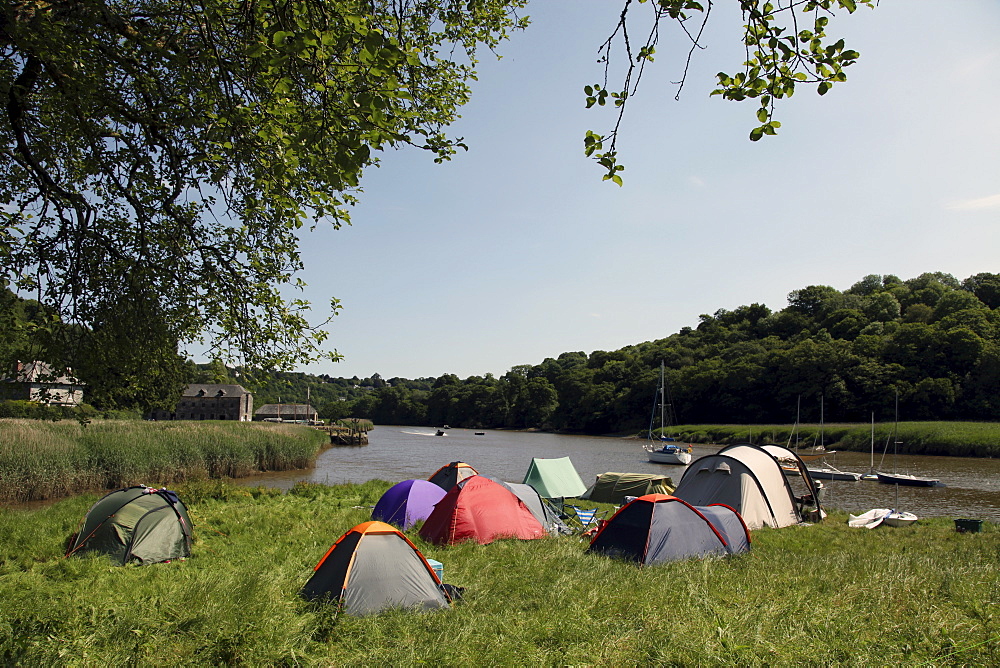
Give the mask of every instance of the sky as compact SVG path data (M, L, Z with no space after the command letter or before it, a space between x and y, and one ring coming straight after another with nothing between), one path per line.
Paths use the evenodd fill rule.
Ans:
M501 61L484 53L472 99L451 131L471 147L438 166L415 148L386 152L381 166L366 173L350 228L321 228L303 237L305 295L321 314L332 296L344 306L329 326L329 346L345 357L340 363L321 362L298 370L340 377L501 376L515 365L534 365L564 352L610 350L666 337L716 311L761 302L776 311L785 308L789 291L822 284L845 290L868 274L894 274L905 280L933 270L951 273L960 280L979 272L1000 272L1000 85L1000 4L993 0L883 0L877 8L832 19L828 32L862 54L847 79L822 98L805 87L778 107L779 135L750 143L757 103L736 103L709 96L717 71L737 72L743 59L739 16L728 2L717 3L679 100L673 99L687 49L674 31L662 37L656 58L629 106L619 141L624 187L601 181L602 170L582 154L585 131L607 131L615 122L610 108L585 110L583 86L602 81L596 51L614 27L621 0L533 0L526 11L533 24L500 47Z

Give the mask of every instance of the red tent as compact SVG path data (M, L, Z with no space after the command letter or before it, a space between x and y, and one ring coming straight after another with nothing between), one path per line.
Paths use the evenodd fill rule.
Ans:
M487 544L501 538L533 539L548 537L549 533L516 495L502 485L482 476L474 475L456 484L435 507L418 533L429 542L440 545L472 540L482 544Z

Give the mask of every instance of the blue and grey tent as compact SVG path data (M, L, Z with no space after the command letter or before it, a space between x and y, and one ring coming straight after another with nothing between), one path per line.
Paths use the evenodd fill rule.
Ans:
M696 507L674 496L659 494L651 494L636 498L621 508L595 534L588 551L616 558L631 560L646 565L685 559L736 554L750 551L750 533L739 514L733 509L724 505Z

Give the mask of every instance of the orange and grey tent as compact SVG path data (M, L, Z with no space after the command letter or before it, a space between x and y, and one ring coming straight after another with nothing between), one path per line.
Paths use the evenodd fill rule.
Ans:
M316 565L312 576L300 592L304 598L339 601L347 614L362 616L393 608L411 608L429 610L449 607L449 600L440 587L440 581L431 566L412 542L395 527L379 521L369 521L356 526L339 538Z
M477 469L466 463L458 461L454 461L442 467L428 478L429 481L439 486L447 492L453 488L456 484L478 473Z

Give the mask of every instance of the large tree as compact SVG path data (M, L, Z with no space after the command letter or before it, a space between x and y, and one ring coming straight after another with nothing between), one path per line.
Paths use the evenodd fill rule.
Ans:
M494 46L522 22L514 13L526 0L13 0L0 8L0 261L0 282L55 308L65 322L101 327L102 340L149 347L141 332L128 336L134 319L107 318L113 311L155 314L163 341L191 342L207 335L215 354L254 368L279 368L317 356L326 333L306 319L309 304L295 297L299 228L320 221L343 225L365 168L378 163L377 151L406 143L425 149L440 162L462 145L443 131L467 100L477 49Z
M516 13L528 0L13 0L0 7L0 283L38 300L81 333L122 348L120 357L134 361L127 374L142 374L142 360L172 360L182 345L206 338L210 355L251 368L286 368L315 358L323 349L324 325L307 320L310 305L296 296L300 228L323 222L338 226L347 222L364 169L377 164L380 150L407 144L427 150L436 162L447 159L463 144L445 131L469 96L478 50L492 49L527 20ZM797 84L812 81L822 94L858 56L840 41L831 43L824 33L830 14L871 0L791 0L787 3L737 0L726 4L744 13L747 59L738 74L719 74L719 93L730 100L757 99L759 123L750 138L774 132L773 101L791 95ZM624 0L621 20L602 52L610 59L613 44L624 46L627 66L617 93L604 84L588 89L589 104L612 102L622 110L655 52L660 24L678 20L695 50L701 27L691 29L690 15L708 19L712 1L652 0L643 39L629 39L633 0ZM588 133L587 151L608 169L606 177L620 183L614 145L618 125L611 134ZM101 363L114 364L119 352L108 349ZM85 351L94 346L74 345L63 349Z

